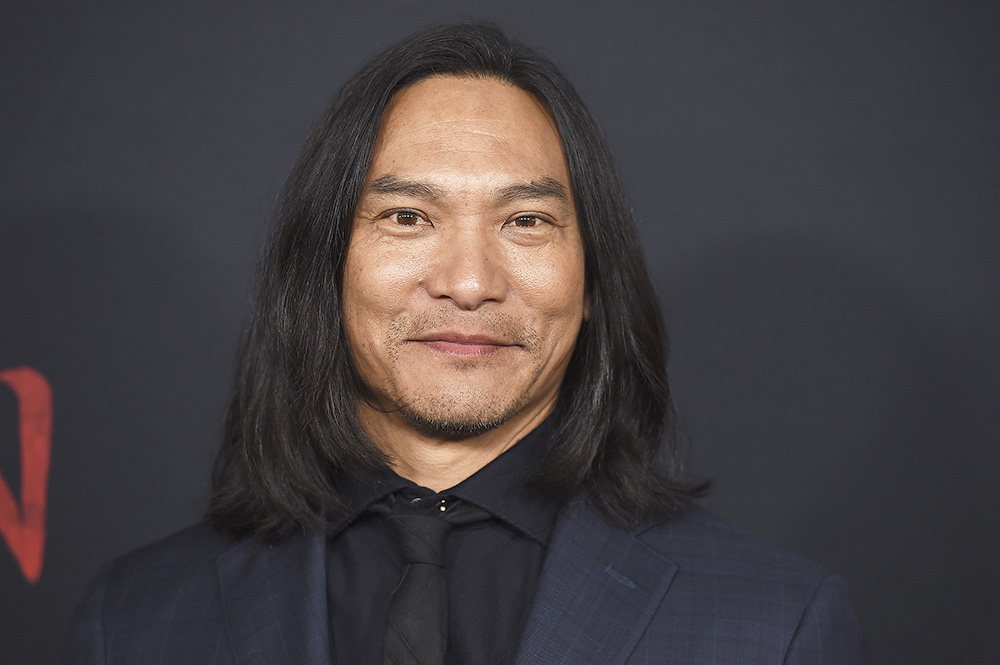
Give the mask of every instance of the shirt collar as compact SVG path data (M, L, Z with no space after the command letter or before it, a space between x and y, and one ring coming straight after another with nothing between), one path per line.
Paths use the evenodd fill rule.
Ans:
M470 477L439 494L460 499L484 509L505 523L547 547L560 505L559 501L534 487L529 481L540 469L548 447L548 442L555 429L555 418L550 416L531 432ZM334 537L373 504L398 491L422 497L436 496L434 492L401 477L386 466L373 481L363 482L345 475L338 484L347 505L345 510L330 519L330 538Z

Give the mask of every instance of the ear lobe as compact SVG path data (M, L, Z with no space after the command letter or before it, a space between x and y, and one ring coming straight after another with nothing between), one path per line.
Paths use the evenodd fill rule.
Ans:
M583 310L583 315L582 317L584 321L589 321L591 312L591 298L589 294L585 295Z

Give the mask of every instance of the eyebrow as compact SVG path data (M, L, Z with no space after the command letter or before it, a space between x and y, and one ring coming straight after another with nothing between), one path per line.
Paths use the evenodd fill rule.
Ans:
M498 189L495 196L496 202L502 204L523 200L552 198L564 203L569 203L570 197L568 189L556 179L547 176L536 180L509 185ZM443 198L445 194L442 189L432 184L400 178L392 174L384 174L373 180L368 186L368 190L377 194L401 194L427 200Z
M402 194L423 199L437 199L443 196L442 190L434 185L399 178L391 174L385 174L373 180L368 187L371 192L381 194Z
M551 177L544 177L538 180L506 186L499 190L496 199L498 203L508 203L520 200L553 198L567 204L570 199L569 192L563 184Z

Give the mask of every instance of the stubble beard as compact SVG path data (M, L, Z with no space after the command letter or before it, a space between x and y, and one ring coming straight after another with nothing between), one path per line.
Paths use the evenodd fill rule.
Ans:
M438 396L432 401L425 402L421 400L417 403L400 398L396 400L396 407L399 413L413 429L423 434L440 438L462 438L483 434L500 427L524 409L528 401L528 394L520 394L516 400L504 404L482 405L472 413L455 413L468 404L459 396Z
M528 391L524 390L512 400L487 402L472 406L473 402L487 399L474 387L445 394L419 394L408 397L397 383L393 388L393 395L388 396L395 409L415 431L438 438L462 438L479 435L501 427L524 409L530 400ZM537 331L523 328L507 317L498 316L483 324L485 328L498 337L512 340L531 358L537 350L541 339ZM393 325L396 341L392 355L393 364L399 361L400 351L409 339L417 337L421 330L433 329L437 323L432 320L422 319L417 321L405 320ZM540 369L536 368L527 385L533 384ZM458 371L475 371L472 366L458 368Z

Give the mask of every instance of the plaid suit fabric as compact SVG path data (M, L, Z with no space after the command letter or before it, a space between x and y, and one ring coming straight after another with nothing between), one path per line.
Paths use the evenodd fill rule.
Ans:
M698 508L688 509L666 524L633 534L607 526L581 501L565 506L556 525L516 665L672 665L751 664L853 665L865 663L859 629L843 581L826 570L742 533ZM299 535L278 545L230 541L203 524L126 556L103 568L80 610L66 650L65 664L210 665L330 664L325 591L325 542L322 535Z
M866 662L860 627L851 607L845 582L825 569L739 531L702 511L692 510L670 527L645 533L639 537L654 546L668 550L678 569L668 593L629 663L674 663L678 665L714 663L775 663L819 665L859 665Z
M222 665L254 663L329 665L326 618L324 540L321 535L295 537L277 545L251 541L237 543L222 536L203 523L120 558L101 569L78 612L63 654L66 665L140 664L145 665Z
M198 527L181 532L165 541L136 551L104 566L93 582L83 604L79 609L65 649L64 663L95 665L106 663L181 663L222 665L233 663L225 628L220 626L216 558L233 545L205 527Z
M866 662L860 631L842 580L823 568L741 532L698 508L690 508L667 524L625 537L595 516L585 505L577 504L565 509L553 539L517 664L689 665L778 663L820 665L859 665Z

